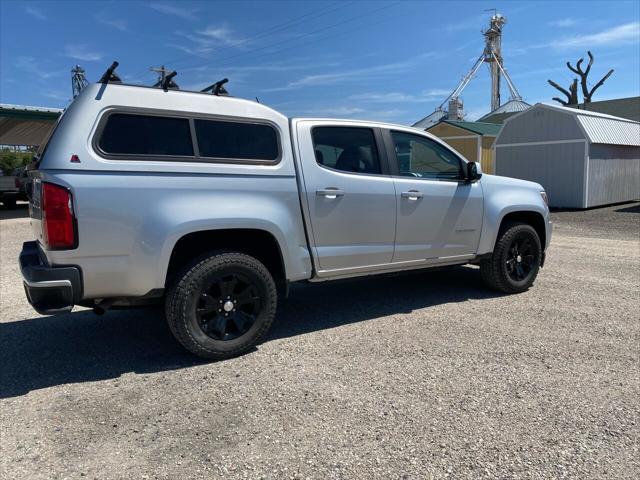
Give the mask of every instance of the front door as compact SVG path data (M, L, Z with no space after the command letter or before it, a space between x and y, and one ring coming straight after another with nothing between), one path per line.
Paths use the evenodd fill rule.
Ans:
M397 195L397 226L394 262L444 258L476 254L482 226L483 210L482 188L479 182L467 183L462 180L464 163L454 152L428 137L401 131L385 131L385 139L393 147L387 150L395 156L394 172Z
M309 234L313 236L315 258L318 262L320 271L346 270L390 263L393 256L396 220L396 206L394 182L386 166L380 131L376 128L363 126L351 126L319 122L303 121L296 124L300 159L311 228Z

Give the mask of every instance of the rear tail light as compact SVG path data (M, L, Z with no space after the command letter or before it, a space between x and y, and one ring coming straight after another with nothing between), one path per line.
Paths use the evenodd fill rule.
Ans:
M14 180L14 185L16 188L20 188L21 184L20 179L17 177L15 177Z
M49 183L42 183L42 207L43 237L46 248L53 250L70 249L77 247L77 231L76 220L73 211L73 199L70 191L63 187Z

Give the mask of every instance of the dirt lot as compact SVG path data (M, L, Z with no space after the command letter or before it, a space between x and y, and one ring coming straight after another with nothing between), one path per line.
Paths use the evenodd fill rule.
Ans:
M93 478L317 478L322 479L381 478L639 478L640 204L628 204L599 210L554 213L555 230L546 265L532 290L521 295L503 296L485 290L474 267L462 267L444 271L293 288L291 297L280 305L277 323L269 338L253 352L238 359L215 363L198 362L173 341L159 311L118 311L99 317L84 309L59 317L39 317L24 300L16 259L22 241L31 238L25 210L0 213L1 245L0 399L1 411L0 478Z

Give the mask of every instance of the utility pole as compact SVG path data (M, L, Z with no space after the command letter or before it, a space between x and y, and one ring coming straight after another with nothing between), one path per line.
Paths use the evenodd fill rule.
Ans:
M159 66L161 67L150 67L150 71L156 72L158 75L158 79L156 83L155 82L154 87L157 87L162 86L168 73L172 73L170 71L166 69L164 65Z
M85 70L78 65L76 65L71 71L72 75L71 79L72 87L72 91L74 100L88 84L85 75Z

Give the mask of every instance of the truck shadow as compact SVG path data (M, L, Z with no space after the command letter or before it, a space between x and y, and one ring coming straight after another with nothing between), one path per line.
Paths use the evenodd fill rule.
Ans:
M113 310L102 316L96 316L88 309L54 317L37 317L19 321L0 323L0 398L20 396L37 389L64 384L116 378L125 373L149 373L180 369L207 362L186 352L173 338L164 320L162 310L158 308L145 310ZM456 268L397 276L374 277L363 279L312 285L295 285L289 298L281 302L275 323L265 342L373 319L392 314L407 313L435 305L499 296L482 285L478 270L466 267Z

